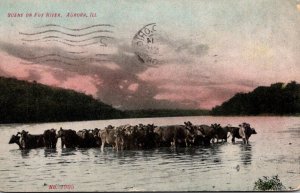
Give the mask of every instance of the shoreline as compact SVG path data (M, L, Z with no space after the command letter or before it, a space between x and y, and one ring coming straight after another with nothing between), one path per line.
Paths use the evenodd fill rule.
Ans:
M121 119L119 120L128 119L145 119L150 118L148 119L155 118L167 118L186 117L230 117L234 118L239 117L296 117L294 118L300 117L300 114L292 115L273 115L267 114L269 115L191 115L173 116L164 116L138 117L127 117L117 118L103 119L85 120L81 120L63 121L59 121L41 122L32 122L14 123L0 123L0 128L1 126L18 125L22 125L26 124L30 125L41 124L62 123L80 122L99 121L105 121L116 120Z

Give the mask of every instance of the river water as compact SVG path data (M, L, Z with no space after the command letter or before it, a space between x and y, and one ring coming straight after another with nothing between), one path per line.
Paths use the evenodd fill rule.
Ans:
M35 124L20 124L0 125L0 191L138 191L233 191L252 191L255 181L263 176L269 176L278 175L282 183L288 188L297 188L300 184L300 117L224 117L196 116L194 117L152 118L138 119L128 119L97 121L71 122ZM184 121L190 121L194 124L206 124L219 123L224 126L228 124L235 126L243 122L248 122L255 128L258 134L251 136L249 145L243 145L239 139L234 145L229 138L227 143L214 144L208 147L186 148L175 150L171 148L163 148L151 150L140 150L136 151L130 150L117 152L107 147L103 153L98 148L73 150L60 148L60 139L56 150L39 149L27 150L19 150L17 144L8 144L10 136L24 129L33 134L40 134L46 129L63 127L77 130L87 128L103 128L109 124L116 126L124 124L153 124L158 125L183 124Z

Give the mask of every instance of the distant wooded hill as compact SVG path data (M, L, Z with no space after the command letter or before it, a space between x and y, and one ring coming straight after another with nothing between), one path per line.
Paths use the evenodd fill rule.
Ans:
M122 111L93 98L93 97L67 89L55 88L34 82L33 83L10 78L6 78L0 77L0 123L25 123L48 122L71 121L96 120L105 119L133 118L154 117L188 116L213 115L259 115L264 114L289 115L300 114L300 85L294 81L287 84L281 83L272 84L270 87L257 87L254 91L247 93L239 93L221 105L214 108L211 111L198 109L194 110L170 109L164 109L132 110Z
M37 122L73 121L102 119L119 118L124 116L123 112L115 109L112 107L97 100L90 96L70 90L46 86L35 82L31 83L10 78L6 78L0 77L0 123L14 123Z
M257 87L256 89L251 92L247 93L239 93L234 96L223 104L212 109L211 114L214 115L259 115L263 114L270 115L289 115L300 114L300 85L294 81L287 84L281 83L275 83L268 87L264 86Z
M182 110L178 109L132 110L122 111L93 98L93 97L71 90L51 87L34 82L30 82L9 78L0 77L0 123L25 123L48 122L73 121L94 120L108 119L131 118L156 117L185 116L208 115L210 111L206 110Z

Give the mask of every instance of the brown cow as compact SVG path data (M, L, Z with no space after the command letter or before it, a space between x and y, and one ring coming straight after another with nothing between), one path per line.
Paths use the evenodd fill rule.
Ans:
M206 125L196 125L194 126L198 128L196 129L199 129L204 136L203 141L203 145L209 145L211 140L215 137L216 134L214 129L210 126Z
M101 146L101 150L104 151L104 146L107 144L112 145L114 149L115 147L116 149L116 136L115 131L116 131L113 126L110 125L105 128L105 129L100 131L99 134L99 138L100 136L102 144Z
M168 147L173 146L177 147L181 146L185 147L189 146L193 144L195 139L195 131L193 127L191 127L191 124L185 122L185 125L178 125L160 126L155 128L154 131L159 138L159 146L166 146Z

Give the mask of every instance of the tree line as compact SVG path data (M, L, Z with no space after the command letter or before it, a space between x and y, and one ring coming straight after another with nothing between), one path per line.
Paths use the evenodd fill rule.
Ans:
M283 83L276 83L269 86L260 86L255 89L251 92L247 93L238 93L230 99L219 106L214 107L211 112L212 115L263 115L261 114L270 115L294 115L300 113L300 84L294 81L287 84Z
M124 111L116 109L111 106L104 103L99 100L95 99L90 95L86 95L72 90L52 87L37 83L36 81L30 82L10 78L0 77L0 123L25 123L48 122L73 121L95 120L110 119L131 118L154 117L186 116L208 115L209 111L205 110L160 109L136 110L128 110Z
M0 123L12 123L45 122L72 121L103 119L120 118L125 115L122 111L115 109L111 106L103 103L101 101L97 100L90 96L70 90L50 87L34 82L33 83L10 78L6 78L0 77Z
M214 107L211 111L198 109L161 109L129 110L121 111L94 98L90 95L87 95L71 90L47 86L35 82L30 82L9 78L0 77L0 123L24 123L47 122L74 121L110 119L131 118L156 117L189 116L214 115L259 115L263 114L278 115L289 115L300 114L300 84L294 81L287 84L281 83L275 83L268 87L264 86L258 87L250 93L238 93L230 99L219 106Z

